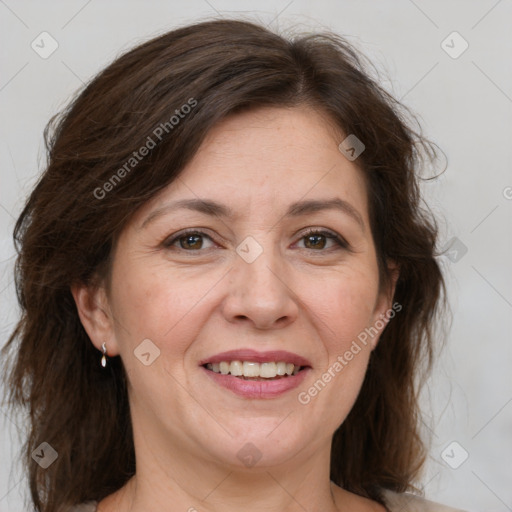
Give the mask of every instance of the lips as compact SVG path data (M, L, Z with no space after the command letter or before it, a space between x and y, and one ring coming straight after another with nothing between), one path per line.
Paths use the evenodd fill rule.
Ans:
M260 352L250 349L241 349L215 354L199 362L202 369L213 382L239 396L249 399L267 399L276 398L297 387L304 380L311 370L311 363L306 358L287 351L274 351ZM276 361L282 369L285 362L288 367L294 367L294 371L268 378L258 377L247 377L235 370L235 375L226 372L228 362L245 365L243 373L248 365L263 367L273 366L274 370ZM223 373L218 371L220 366L224 366ZM234 370L231 365L230 370Z

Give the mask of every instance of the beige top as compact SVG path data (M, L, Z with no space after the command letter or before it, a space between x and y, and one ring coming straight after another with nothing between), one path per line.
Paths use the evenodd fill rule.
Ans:
M449 507L432 502L415 495L408 493L403 493L399 494L391 491L384 491L385 503L390 512L465 512L460 509ZM97 502L88 502L71 508L68 512L96 512Z
M460 509L453 508L430 501L410 493L396 493L386 490L384 493L385 502L388 509L392 512L465 512Z

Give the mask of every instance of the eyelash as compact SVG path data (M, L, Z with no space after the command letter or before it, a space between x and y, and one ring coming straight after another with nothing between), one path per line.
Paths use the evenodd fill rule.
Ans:
M340 250L341 249L350 250L350 246L346 240L333 232L315 228L310 228L304 233L303 233L299 240L301 240L309 236L318 235L324 236L328 239L333 240ZM201 231L192 228L187 230L183 231L164 240L162 244L165 248L171 248L175 242L179 241L182 238L193 235L198 235L202 237L205 237L213 241L212 237ZM311 251L318 252L325 252L331 249L310 249ZM189 250L181 248L181 247L177 249L187 252L200 252L201 250Z

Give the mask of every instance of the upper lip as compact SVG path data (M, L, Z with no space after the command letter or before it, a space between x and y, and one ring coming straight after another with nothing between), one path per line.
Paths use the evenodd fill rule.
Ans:
M280 350L262 352L251 349L239 349L235 350L227 351L210 356L200 361L199 365L201 366L208 363L219 363L223 361L231 362L232 361L248 361L261 363L270 362L281 362L292 363L297 366L311 366L311 363L305 358L297 354L291 352Z

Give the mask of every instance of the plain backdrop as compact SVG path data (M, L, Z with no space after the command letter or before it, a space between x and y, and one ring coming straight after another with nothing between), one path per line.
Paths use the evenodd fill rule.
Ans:
M120 53L166 30L208 17L251 17L275 29L332 30L344 36L373 60L382 74L382 84L419 115L425 132L447 154L447 171L435 181L425 182L423 189L428 203L441 222L441 247L447 254L439 258L447 279L453 321L447 344L422 395L425 429L431 438L429 457L420 485L428 498L471 511L512 511L512 371L511 327L512 323L512 176L511 172L512 50L512 4L510 0L450 1L394 0L366 1L344 0L260 0L120 1L78 0L37 2L0 0L1 69L0 74L0 341L3 345L18 315L12 272L14 257L11 235L14 221L45 162L42 132L49 118L65 106L72 94ZM24 426L21 420L6 416L5 406L0 411L0 512L22 512L26 488L16 458ZM57 49L45 59L32 48L45 36L47 52L57 43Z

